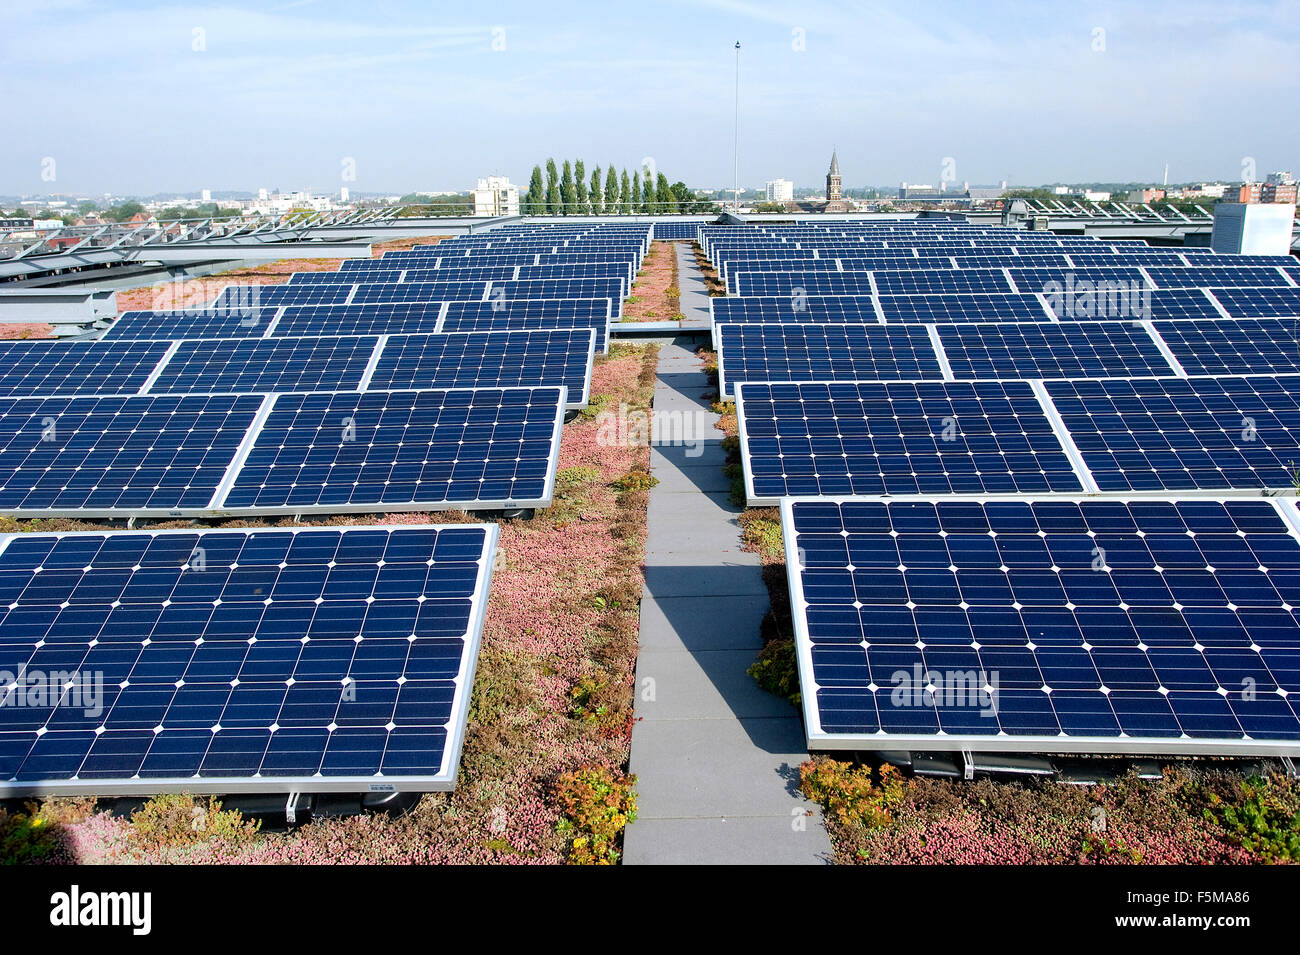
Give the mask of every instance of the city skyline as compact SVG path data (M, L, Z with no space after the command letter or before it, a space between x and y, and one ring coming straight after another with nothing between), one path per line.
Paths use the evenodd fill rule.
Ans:
M848 189L908 181L939 183L1160 182L1167 162L1171 181L1240 180L1248 162L1258 175L1293 166L1300 135L1278 119L1277 106L1296 92L1300 39L1295 2L1218 5L1203 3L1079 4L1057 11L1019 3L938 5L923 16L884 5L765 4L731 0L664 4L649 15L589 4L552 15L508 2L480 21L401 0L375 0L363 14L335 0L299 0L260 10L249 3L166 5L140 0L110 6L90 0L56 0L0 12L0 75L18 108L8 123L9 147L0 158L0 192L9 195L254 191L260 186L383 194L470 188L479 176L502 173L524 187L533 165L552 155L635 169L648 157L671 179L708 189L730 184L734 40L740 39L740 176L754 188L777 177L815 185L837 145Z

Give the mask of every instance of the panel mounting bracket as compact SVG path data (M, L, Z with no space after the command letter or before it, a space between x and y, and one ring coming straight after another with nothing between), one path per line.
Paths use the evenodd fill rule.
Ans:
M975 769L975 764L972 751L968 749L962 749L961 752L963 779L969 781L974 779Z

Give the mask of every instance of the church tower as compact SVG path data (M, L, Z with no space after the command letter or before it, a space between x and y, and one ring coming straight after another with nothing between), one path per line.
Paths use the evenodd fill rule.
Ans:
M836 152L834 149L826 181L826 193L828 202L837 202L842 200L842 181Z

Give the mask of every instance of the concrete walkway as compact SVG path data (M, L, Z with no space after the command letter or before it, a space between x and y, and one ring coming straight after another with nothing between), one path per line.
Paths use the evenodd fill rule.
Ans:
M741 551L736 509L729 501L729 484L722 471L725 457L706 396L713 391L694 353L697 342L685 336L661 348L654 412L676 412L694 424L687 437L704 436L695 447L658 445L651 450L651 469L660 482L651 492L635 710L630 769L638 776L639 819L626 831L624 863L813 864L830 862L831 850L819 813L797 793L797 766L807 757L800 717L792 705L760 689L746 671L760 648L759 627L769 603L757 556ZM707 295L688 246L680 246L682 310L689 318L707 307Z

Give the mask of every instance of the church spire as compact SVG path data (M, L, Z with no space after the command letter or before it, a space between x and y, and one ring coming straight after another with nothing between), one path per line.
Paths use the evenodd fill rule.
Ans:
M833 149L832 159L826 179L826 190L828 203L839 202L842 198L842 180L838 163L837 150Z

